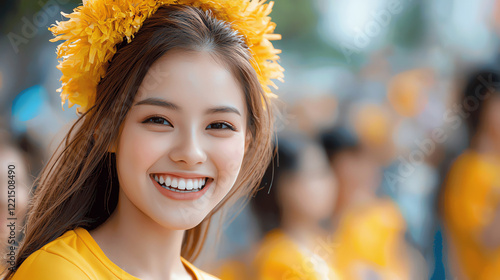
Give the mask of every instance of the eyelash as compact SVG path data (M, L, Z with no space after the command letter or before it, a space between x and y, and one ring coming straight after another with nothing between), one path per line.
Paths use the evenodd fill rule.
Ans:
M141 123L150 124L164 125L164 123L158 123L154 121L156 120L162 120L166 122L171 126L173 125L168 121L168 120L163 117L159 116L151 116L153 117L149 117L144 121ZM209 124L209 126L217 124L221 124L227 126L227 128L220 128L216 130L218 130L231 129L229 130L236 131L236 130L234 127L234 126L227 122L221 121L223 122L217 122Z
M141 123L150 124L148 123L153 124L164 125L161 123L157 123L153 121L150 120L161 120L165 121L171 126L172 126L170 122L166 119L164 117L158 116L153 116L149 117Z
M219 124L227 126L227 128L218 128L221 129L229 129L233 131L236 131L236 129L230 124L226 122L217 122L210 124L209 127L210 125Z

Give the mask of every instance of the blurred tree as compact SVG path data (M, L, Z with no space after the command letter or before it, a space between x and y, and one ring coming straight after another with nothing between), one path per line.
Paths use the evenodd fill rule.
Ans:
M2 0L0 3L0 32L6 35L10 32L14 32L19 33L23 23L22 18L25 17L28 21L33 22L33 16L42 9L45 5L56 5L59 7L57 12L61 11L61 10L67 13L71 12L76 6L81 5L82 1L80 0L40 0L36 1L32 0ZM47 27L52 23L50 16ZM57 15L56 19L59 20L63 16Z
M314 0L275 0L272 16L277 25L275 32L282 35L282 40L274 42L276 46L281 49L286 48L286 52L298 54L304 61L309 61L313 58L321 57L342 58L343 56L341 52L324 42L320 37L318 33L318 20L319 16L317 12Z
M419 1L407 1L402 12L392 26L392 37L390 41L395 45L397 45L408 48L415 48L427 43L425 39L425 29L427 28L424 16L424 4Z

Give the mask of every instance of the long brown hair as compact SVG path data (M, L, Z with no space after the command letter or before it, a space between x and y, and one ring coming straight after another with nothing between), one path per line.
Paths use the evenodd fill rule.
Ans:
M169 5L162 7L146 21L130 43L123 43L117 46L117 51L110 62L106 73L98 85L95 104L76 121L60 145L61 152L53 155L35 183L37 187L30 205L25 231L25 238L19 250L15 266L16 271L28 256L67 231L80 227L90 230L104 223L117 206L119 185L116 171L115 154L108 152L119 136L120 127L148 70L156 60L169 51L175 49L194 51L206 51L214 55L229 68L242 86L248 110L248 142L241 169L235 184L223 201L197 226L186 231L181 255L192 262L197 257L204 244L212 215L229 200L245 197L255 192L271 156L272 123L273 125L272 107L259 82L255 71L251 64L251 55L243 37L231 28L230 24L216 19L210 11L205 12L196 8L180 5ZM7 275L7 279L14 273L10 271Z

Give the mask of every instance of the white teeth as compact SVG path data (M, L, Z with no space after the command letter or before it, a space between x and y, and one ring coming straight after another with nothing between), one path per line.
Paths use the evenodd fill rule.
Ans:
M182 190L186 189L186 181L183 179L179 179L178 188Z
M175 190L176 189L186 191L197 191L201 189L205 184L207 178L191 179L186 179L173 177L165 175L154 175L154 180L157 181L161 185L166 188Z
M193 181L192 179L188 179L186 183L186 189L188 190L192 190L194 186Z

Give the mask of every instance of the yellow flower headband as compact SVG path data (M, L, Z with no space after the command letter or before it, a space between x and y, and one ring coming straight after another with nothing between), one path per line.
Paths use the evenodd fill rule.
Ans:
M49 29L55 37L49 41L66 40L57 47L58 58L63 58L56 67L62 71L62 87L57 90L60 94L63 107L67 99L69 108L78 103L77 113L84 113L94 104L97 86L101 78L105 75L109 62L117 51L116 47L126 36L128 44L147 18L154 14L160 6L172 4L182 4L200 8L204 11L211 10L215 17L231 24L232 28L244 36L253 58L251 62L258 75L259 80L267 97L275 97L268 86L277 87L270 79L276 79L283 81L283 69L278 63L280 50L273 48L271 40L280 40L282 36L273 33L276 25L271 20L269 16L274 3L265 4L266 0L87 0L70 14L60 13L70 20L58 22Z

